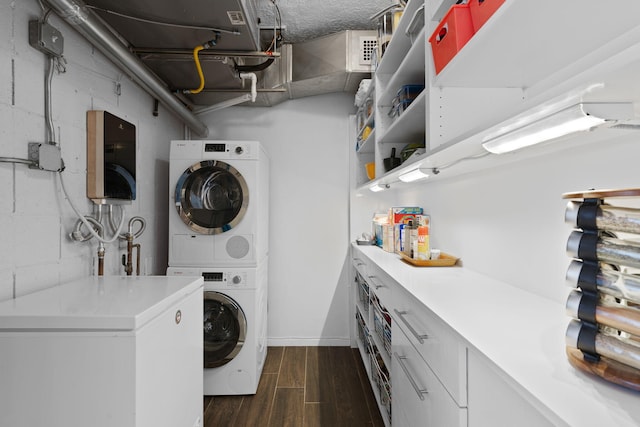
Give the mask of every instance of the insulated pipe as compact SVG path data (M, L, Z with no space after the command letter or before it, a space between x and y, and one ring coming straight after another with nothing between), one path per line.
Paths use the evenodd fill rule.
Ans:
M215 111L237 105L244 102L248 101L255 102L257 95L257 77L255 73L240 73L239 76L242 80L251 80L251 90L250 94L246 93L238 97L226 100L221 102L201 109L196 111L196 114L201 115L210 112Z
M80 0L44 0L55 12L89 41L114 63L122 69L137 83L152 96L156 98L171 110L195 132L204 139L208 134L208 127L179 101L155 75L151 73L141 60L131 53L98 17Z
M257 95L257 77L255 73L249 73L243 72L239 74L239 75L242 80L247 80L247 79L251 81L251 102L255 102Z

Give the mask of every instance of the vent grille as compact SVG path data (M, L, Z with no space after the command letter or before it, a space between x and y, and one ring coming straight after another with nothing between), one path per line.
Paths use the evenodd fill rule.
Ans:
M360 52L359 59L360 65L371 65L372 61L373 54L377 47L377 37L373 36L361 36L360 39Z
M227 11L227 14L232 25L237 26L242 25L246 25L246 22L243 13L240 11Z

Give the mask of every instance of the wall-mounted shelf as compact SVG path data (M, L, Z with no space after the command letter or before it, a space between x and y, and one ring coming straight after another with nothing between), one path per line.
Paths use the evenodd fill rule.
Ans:
M602 3L594 1L566 0L560 2L553 0L543 0L535 2L507 0L431 83L435 86L479 87L498 88L510 87L527 88L532 87L543 81L550 75L565 70L567 75L581 71L574 66L586 57L591 57L592 66L614 53L608 46L612 41L638 26L639 2L632 0L617 1L615 6L603 7Z
M395 33L375 75L376 87L376 132L373 147L377 169L376 180L361 183L358 191L366 189L373 183L399 185L398 176L416 167L435 168L457 164L446 171L423 182L432 182L454 174L465 173L531 156L545 154L622 135L630 131L600 129L580 137L576 142L569 138L561 143L526 149L521 153L500 156L490 155L474 161L465 161L486 154L481 144L490 129L519 115L553 106L571 105L582 101L593 102L640 101L640 22L635 18L640 12L640 2L625 0L607 8L594 1L567 0L561 4L552 0L538 2L506 1L439 74L435 75L430 47L427 40L443 15L455 1L425 2L421 0L410 0L399 24L406 26L415 10L425 5L425 26L412 44L401 29ZM398 147L422 139L426 142L426 153L385 174L381 160L388 156L389 145ZM387 114L399 86L425 81L425 90L398 118L390 118ZM580 17L580 25L570 25L566 17Z

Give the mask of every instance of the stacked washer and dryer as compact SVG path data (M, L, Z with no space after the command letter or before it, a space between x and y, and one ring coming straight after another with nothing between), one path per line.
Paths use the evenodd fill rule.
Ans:
M170 150L169 265L166 275L199 276L204 277L204 395L223 395L252 394L256 392L266 355L267 345L267 286L269 201L269 157L258 141L172 141Z

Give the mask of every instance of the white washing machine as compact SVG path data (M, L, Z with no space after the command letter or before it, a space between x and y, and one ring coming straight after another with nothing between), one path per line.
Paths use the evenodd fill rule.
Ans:
M256 141L172 141L170 152L169 201L169 267L199 266L254 266L268 254L268 239L269 159L262 145Z
M255 394L258 386L267 351L267 259L254 268L224 268L168 267L167 276L202 276L204 280L204 304L203 325L204 347L204 388L204 395L236 395Z

